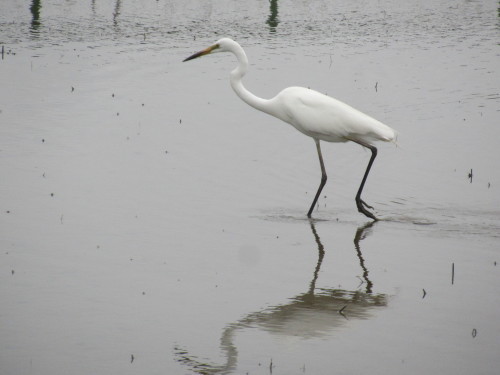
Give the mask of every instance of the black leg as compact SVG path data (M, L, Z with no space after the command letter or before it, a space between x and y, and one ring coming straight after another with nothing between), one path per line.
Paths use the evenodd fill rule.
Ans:
M376 221L379 220L371 212L366 209L368 208L373 209L373 207L364 202L361 198L361 194L373 163L377 155L377 150L374 146L364 143L358 141L354 141L364 147L371 149L372 154L360 186L356 195L355 201L359 212L372 219Z
M320 145L320 141L315 139L316 146L320 163L322 174L321 181L318 189L314 199L310 208L307 214L308 217L311 218L311 215L314 208L316 204L322 190L327 181L327 177L321 151Z

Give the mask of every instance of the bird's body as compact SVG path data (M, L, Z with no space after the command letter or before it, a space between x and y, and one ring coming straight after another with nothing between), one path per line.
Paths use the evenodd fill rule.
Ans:
M394 139L394 131L386 125L340 101L311 89L300 87L290 87L283 90L270 101L281 109L275 116L288 123L304 134L315 139L330 142L343 142L359 140L371 144L376 141L390 141Z
M230 73L230 82L233 89L240 98L252 107L278 118L290 124L302 133L314 139L317 148L322 174L320 186L308 213L309 218L327 178L320 147L320 141L333 142L345 142L352 141L370 149L373 153L371 158L356 197L356 203L359 211L372 219L378 220L366 207L371 208L361 198L361 193L372 164L378 151L372 144L377 141L395 142L396 134L392 128L340 101L311 89L300 87L288 87L270 99L259 98L250 92L243 86L242 79L248 69L248 58L240 45L231 39L223 38L210 47L195 54L183 61L187 61L214 52L232 52L237 58L240 65Z

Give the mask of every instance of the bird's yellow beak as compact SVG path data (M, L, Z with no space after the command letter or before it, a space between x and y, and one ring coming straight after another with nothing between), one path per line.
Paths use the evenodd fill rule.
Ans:
M211 46L194 54L183 60L183 62L191 60L205 55L209 54L214 50L220 47L218 44L215 44Z

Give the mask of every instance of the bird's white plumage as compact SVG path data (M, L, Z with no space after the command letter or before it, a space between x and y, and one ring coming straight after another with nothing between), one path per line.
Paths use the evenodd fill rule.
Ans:
M310 217L327 178L319 141L336 142L343 142L352 141L370 149L372 154L356 196L356 203L359 212L374 220L378 219L366 208L372 208L361 199L361 194L371 167L378 151L372 144L377 141L396 142L396 133L392 128L338 100L313 90L300 87L290 87L283 90L271 99L260 98L251 93L243 86L242 79L248 68L248 59L242 47L234 41L228 38L222 38L213 45L185 59L187 61L208 54L216 52L232 52L238 60L238 65L230 74L230 82L233 89L238 96L249 105L259 110L274 116L294 126L297 130L314 139L318 153L322 174L320 185L312 204L307 214Z
M396 138L394 130L384 124L340 101L313 90L301 87L290 87L283 90L271 100L274 106L281 109L275 112L275 116L292 125L301 132L315 139L331 142L359 141L370 144L376 141L392 141Z

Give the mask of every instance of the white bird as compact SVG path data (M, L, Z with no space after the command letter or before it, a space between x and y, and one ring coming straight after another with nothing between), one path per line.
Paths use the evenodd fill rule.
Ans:
M238 60L239 65L230 74L230 83L236 94L245 102L254 108L269 114L290 124L302 133L312 138L315 142L318 154L322 175L319 187L307 215L310 218L319 196L327 180L327 176L320 147L320 141L335 142L345 142L352 141L371 150L372 154L355 198L356 204L359 212L374 220L378 220L373 213L367 209L374 209L360 198L368 175L377 154L377 149L372 143L376 141L395 142L396 138L396 132L388 126L338 100L313 90L301 87L289 87L283 90L271 99L264 99L256 96L250 92L243 86L242 79L248 69L248 59L242 47L236 42L228 38L222 38L213 45L190 56L182 61L188 61L211 53L222 52L232 52Z

